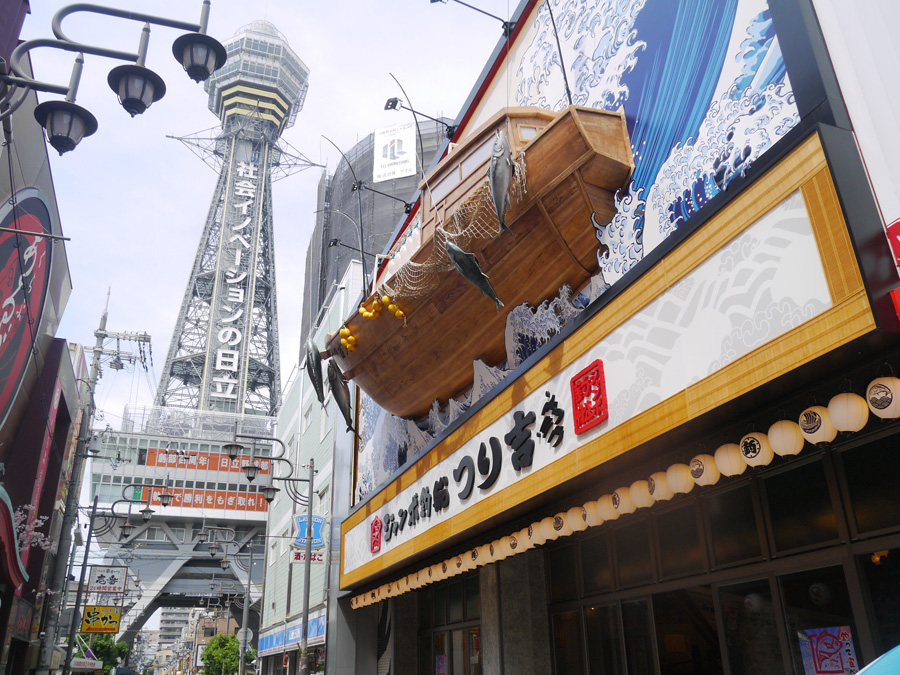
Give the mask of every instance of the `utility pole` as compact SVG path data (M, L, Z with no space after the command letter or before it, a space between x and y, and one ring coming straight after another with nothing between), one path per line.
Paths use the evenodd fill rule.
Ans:
M249 550L250 553L247 574L247 579L242 618L242 626L240 642L240 652L239 675L245 675L245 662L247 645L249 640L249 615L251 584L253 561L253 547L250 543Z
M48 589L48 599L47 618L35 675L50 675L53 650L58 639L60 616L67 600L62 591L66 585L67 571L65 561L72 544L72 532L78 510L84 461L88 455L88 447L91 437L91 429L95 407L94 393L101 374L101 358L112 357L112 369L121 369L123 361L134 363L144 358L118 349L118 343L122 341L150 344L150 336L146 333L114 333L106 330L108 315L109 291L106 304L98 328L94 334L96 338L90 371L86 384L86 397L82 409L78 439L76 443L57 553ZM117 349L104 349L104 340L117 339ZM76 619L73 612L72 621L74 626Z
M311 456L309 463L308 491L307 504L307 527L305 547L304 588L303 615L303 621L300 652L300 675L309 675L308 642L309 603L311 572L311 553L313 512L312 507L313 502L314 460Z

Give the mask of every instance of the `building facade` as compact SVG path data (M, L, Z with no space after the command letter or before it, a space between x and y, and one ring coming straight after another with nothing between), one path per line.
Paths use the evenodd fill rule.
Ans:
M297 476L307 476L305 466L312 459L316 471L312 493L314 518L325 519L321 541L313 541L310 567L308 637L310 672L332 672L341 659L348 636L334 627L333 617L340 593L334 593L340 555L339 522L349 507L348 493L350 468L351 435L330 391L326 395L324 406L320 404L304 370L304 361L287 384L277 432L288 448ZM260 672L269 675L298 673L304 620L305 562L294 558L305 556L304 543L305 530L298 531L298 516L306 515L307 484L301 482L292 496L285 487L270 506L266 558L266 577L259 644ZM339 329L341 318L352 306L362 289L362 270L359 261L352 261L320 316L313 339L321 344L325 334Z
M0 550L0 671L11 673L25 672L37 656L37 640L49 609L45 591L56 567L67 564L66 553L59 554L51 545L59 537L65 482L71 469L75 437L80 423L82 388L75 379L83 375L83 358L71 358L66 341L54 337L72 288L63 241L42 235L63 235L44 134L33 118L37 99L33 91L25 95L22 106L3 121L4 139L0 154L5 168L0 176L0 226L9 230L0 234L0 263L2 267L0 329ZM5 2L0 5L0 58L9 59L29 5L22 2Z
M426 419L400 420L378 409L376 393L361 396L354 507L341 526L340 588L351 593L334 618L356 637L342 673L852 673L897 644L900 513L891 494L900 469L892 451L900 428L900 321L891 293L900 285L888 227L898 218L896 170L880 171L887 152L897 151L897 122L873 123L882 117L876 102L896 106L896 95L885 95L877 79L896 65L896 57L878 46L851 48L873 17L830 0L744 0L712 3L559 3L553 6L561 55L546 2L523 2L459 117L454 139L464 167L471 147L466 144L502 107L535 105L561 112L571 104L623 111L635 166L608 220L572 206L582 187L573 185L572 200L549 203L543 193L527 192L544 167L529 163L542 133L524 130L525 195L513 207L543 209L560 228L593 227L599 271L582 287L506 309L506 360L479 371L470 390L439 404ZM460 291L433 321L455 321L453 304L478 301L475 291ZM483 257L486 272L502 288L489 254ZM513 223L512 248L529 233ZM479 386L479 372L492 372L491 387ZM881 24L896 11L879 3Z
M320 320L319 313L328 302L352 260L359 260L359 243L367 254L379 254L386 248L399 221L405 217L405 203L412 199L417 190L423 172L445 139L445 127L440 123L423 121L418 125L422 135L417 141L417 157L423 157L424 167L416 160L417 171L414 175L373 182L375 158L375 134L370 134L345 153L348 161L342 160L330 176L324 171L318 186L316 222L306 254L301 329L301 345ZM367 270L370 274L377 262L374 255L367 255ZM361 214L362 237L356 226ZM355 189L357 179L364 187Z

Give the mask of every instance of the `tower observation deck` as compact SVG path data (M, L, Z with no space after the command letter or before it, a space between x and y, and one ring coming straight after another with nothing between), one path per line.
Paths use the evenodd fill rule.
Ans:
M271 184L273 169L280 164L282 152L277 143L282 131L292 125L304 102L308 86L309 71L278 30L268 22L258 20L240 29L225 45L229 60L205 82L210 110L219 118L222 130L215 140L214 154L221 160L219 175L164 366L155 404L239 414L274 415L279 405L280 385Z

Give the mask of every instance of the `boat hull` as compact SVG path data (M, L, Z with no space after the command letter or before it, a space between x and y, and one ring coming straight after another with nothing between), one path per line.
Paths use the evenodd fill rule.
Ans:
M634 168L623 114L572 107L557 115L532 109L508 109L473 134L470 146L483 145L499 127L510 133L514 154L524 149L526 170L526 193L514 201L505 218L513 234L471 238L467 249L474 252L504 306L498 313L494 303L454 270L439 272L425 292L403 294L403 285L384 278L387 287L399 289L393 296L406 315L401 322L385 310L375 319L364 319L358 311L344 323L357 342L355 351L344 350L337 335L327 344L347 378L354 381L383 408L397 416L416 419L427 415L435 398L443 403L465 392L472 385L474 359L496 366L506 361L505 326L507 311L524 303L535 305L556 294L564 283L577 290L587 282L598 267L598 243L592 219L605 224L615 215L615 191L626 185ZM446 224L455 210L487 180L484 161L434 203L425 194L422 245L411 259L416 264L434 258L436 245L442 247L443 235L436 237L436 229ZM465 143L435 168L426 182L437 185L467 159ZM531 140L516 136L517 126L536 119L545 123Z

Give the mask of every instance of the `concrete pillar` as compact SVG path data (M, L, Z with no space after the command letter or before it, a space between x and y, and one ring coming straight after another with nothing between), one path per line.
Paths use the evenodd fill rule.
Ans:
M481 625L482 667L484 675L501 675L503 671L500 592L499 564L495 564L479 568L479 582L481 609Z
M545 552L541 549L534 549L524 554L505 559L499 563L500 620L502 643L502 659L500 672L519 675L545 675L551 671L551 651L545 569ZM484 601L482 601L482 612L484 615Z
M393 675L417 675L418 631L419 627L418 608L418 596L416 592L408 592L393 599L393 644L394 648L393 669Z

